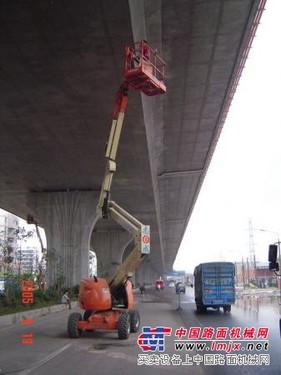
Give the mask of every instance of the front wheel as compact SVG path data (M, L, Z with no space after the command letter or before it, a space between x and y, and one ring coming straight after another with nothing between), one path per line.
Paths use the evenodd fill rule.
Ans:
M78 321L81 321L82 319L82 315L79 313L71 313L68 319L68 334L70 338L77 338L81 335L82 331L81 329L78 329L77 325Z
M131 333L135 333L138 332L140 325L140 316L137 310L132 310L129 312L130 318L130 331Z
M197 305L196 308L197 306L197 313L202 313L207 311L207 308L206 307L201 305Z
M126 312L120 315L118 322L118 335L119 339L127 339L129 338L130 330L130 315Z

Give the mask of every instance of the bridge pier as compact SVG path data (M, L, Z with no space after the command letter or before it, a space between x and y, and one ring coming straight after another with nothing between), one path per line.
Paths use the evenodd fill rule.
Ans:
M98 194L94 192L55 192L37 193L33 195L34 201L34 212L39 223L45 230L47 241L47 286L54 286L60 281L65 287L70 287L79 284L82 277L88 276L89 268L89 259L90 240L93 227L97 217L96 210Z
M123 254L128 244L132 241L132 237L129 233L122 229L118 229L114 230L94 230L92 236L91 242L91 246L95 252L97 257L98 272L98 276L105 277L108 281L110 279L121 264L123 259Z
M96 212L96 208L99 194L92 192L80 192L72 191L70 192L57 192L35 193L31 196L30 202L39 225L43 227L45 231L47 240L47 272L46 279L48 287L52 287L59 283L66 287L71 287L80 283L81 279L89 275L89 249L92 248L96 253L98 265L98 276L104 277L109 281L129 252L133 249L134 245L132 237L128 232L122 229L105 229L101 228L93 229L99 218ZM146 282L151 278L149 272L149 262L141 265L141 271L137 271L139 282Z
M157 278L157 273L150 263L150 261L144 260L142 264L140 266L136 271L136 275L135 279L136 285L145 283L147 284L154 283Z

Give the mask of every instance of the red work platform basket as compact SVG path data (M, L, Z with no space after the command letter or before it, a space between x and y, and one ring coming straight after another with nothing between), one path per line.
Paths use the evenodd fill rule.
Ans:
M149 96L157 95L166 92L166 87L164 81L165 77L164 72L165 63L158 55L145 41L135 43L134 48L127 46L125 48L125 63L124 76L129 85L135 89L141 91Z

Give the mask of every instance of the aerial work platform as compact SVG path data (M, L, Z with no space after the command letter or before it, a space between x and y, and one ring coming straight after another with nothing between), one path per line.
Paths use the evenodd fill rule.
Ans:
M134 48L127 46L125 48L125 63L124 76L128 84L135 89L141 91L149 96L157 95L166 92L166 87L164 82L165 78L164 70L165 64L163 60L159 56L156 51L151 48L145 41L135 43Z

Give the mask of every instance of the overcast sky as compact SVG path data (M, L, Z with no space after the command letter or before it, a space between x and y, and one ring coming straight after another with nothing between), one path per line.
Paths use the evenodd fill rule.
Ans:
M281 0L267 0L266 10L264 12L244 70L207 175L202 188L174 265L174 269L183 269L191 273L198 263L217 260L234 261L249 257L250 244L253 243L257 260L263 262L267 261L267 248L269 243L277 241L281 236L281 70ZM252 220L253 236L251 242L249 234L249 220ZM263 232L258 229L265 229L272 232Z

